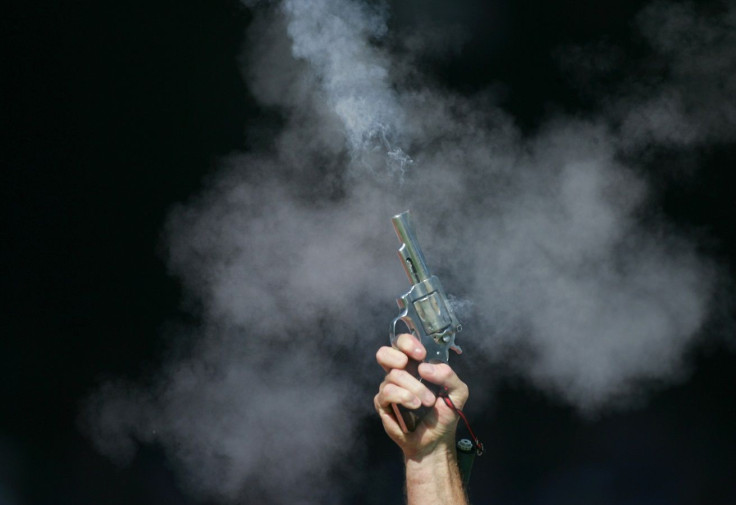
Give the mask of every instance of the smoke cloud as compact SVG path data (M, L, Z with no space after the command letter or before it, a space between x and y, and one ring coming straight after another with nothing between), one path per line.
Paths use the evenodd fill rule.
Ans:
M459 301L465 332L457 338L467 352L506 366L587 413L623 405L646 384L673 381L681 372L683 355L707 320L718 273L710 261L696 254L695 246L649 209L650 186L635 163L637 151L655 145L688 147L732 140L736 132L736 6L730 1L718 15L696 11L692 4L656 2L639 14L638 25L661 72L658 79L629 82L586 117L555 117L533 135L525 135L488 95L467 97L443 88L411 66L412 56L398 50L403 35L416 48L417 34L390 34L387 28L388 8L351 0L288 0L257 7L246 45L244 75L254 96L279 119L252 126L259 144L224 163L218 177L193 200L173 209L166 230L170 269L186 287L202 318L191 350L172 356L148 385L108 383L87 401L86 420L101 451L123 460L132 456L138 443L162 443L195 491L227 501L247 498L262 503L340 503L340 486L323 484L342 457L355 450L359 420L373 413L371 399L382 374L372 360L376 348L386 342L388 324L396 312L393 300L409 288L395 253L397 243L388 221L393 214L411 208L428 262ZM475 397L483 397L487 373L468 378ZM584 47L574 57L586 59Z

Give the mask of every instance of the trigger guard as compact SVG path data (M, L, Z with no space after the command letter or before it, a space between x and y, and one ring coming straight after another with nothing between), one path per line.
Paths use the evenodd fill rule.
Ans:
M399 317L394 318L390 326L390 330L389 334L390 340L391 345L394 346L397 338L396 331L396 325L399 320L401 320L401 316L397 316Z
M416 336L415 332L411 325L407 323L408 316L404 314L401 314L395 318L394 318L390 326L390 334L389 332L391 346L394 346L397 339L396 328L396 324L400 321L404 323L409 331Z

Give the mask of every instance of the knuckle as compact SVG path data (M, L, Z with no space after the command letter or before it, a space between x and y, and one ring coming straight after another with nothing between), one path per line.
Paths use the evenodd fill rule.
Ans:
M414 348L416 339L411 335L407 333L402 333L397 339L396 343L399 348L405 351L410 351Z
M389 349L385 346L382 346L377 350L376 355L376 359L378 363L382 363L386 361L387 357L387 352L385 352Z
M385 384L381 393L383 397L389 397L394 394L394 393L397 388L398 387L391 383L385 383Z
M388 383L384 389L383 393L383 397L390 400L392 404L393 403L398 403L410 401L414 395L409 391L392 383Z
M387 381L383 381L379 386L379 394L383 393L383 392L385 389L387 383L385 382Z
M407 372L403 370L394 368L395 369L391 369L387 375L387 378L391 381L397 383L395 382L400 382L404 379L407 374Z
M376 360L382 367L389 368L404 367L408 359L407 357L401 350L386 346L383 346L376 351Z
M401 400L404 402L411 402L415 397L415 395L411 392L405 389L401 389Z
M451 378L454 374L453 370L448 366L450 365L442 364L437 366L435 370L436 376L444 382Z

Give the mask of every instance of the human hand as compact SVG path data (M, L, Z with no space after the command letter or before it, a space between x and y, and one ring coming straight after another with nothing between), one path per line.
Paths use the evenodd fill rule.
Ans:
M420 459L440 447L449 450L454 447L455 431L459 416L443 401L439 399L419 380L406 370L411 360L422 361L426 355L425 349L416 337L408 334L401 334L396 341L396 347L381 346L376 355L377 360L387 373L374 400L374 405L381 418L385 430L391 439L399 445L407 459ZM422 379L446 389L448 395L457 409L462 409L468 397L468 388L447 364L419 363L418 372ZM415 409L423 405L430 410L413 432L403 432L391 404L399 404L409 409Z

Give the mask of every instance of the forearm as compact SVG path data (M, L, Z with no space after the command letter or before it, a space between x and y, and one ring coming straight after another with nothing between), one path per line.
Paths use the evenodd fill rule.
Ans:
M468 505L467 499L457 465L457 457L454 445L448 444L436 448L433 452L422 457L405 458L406 470L407 501L408 505Z

